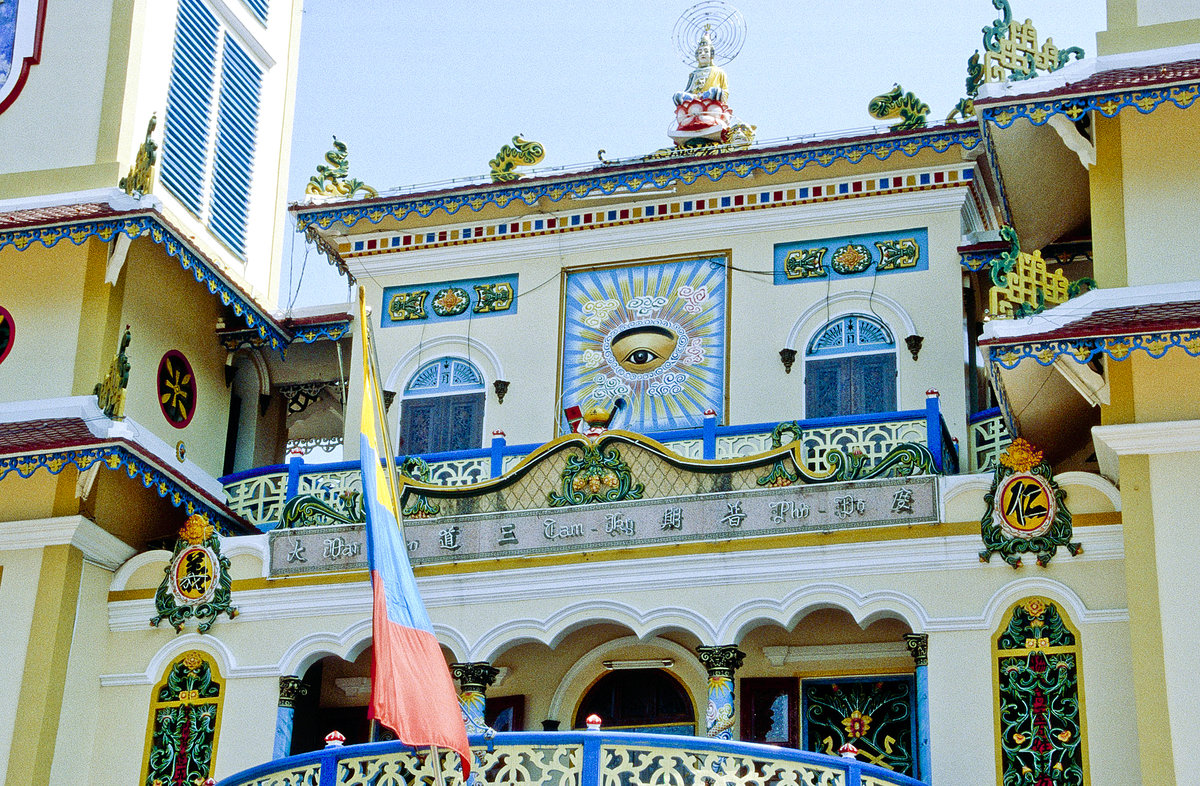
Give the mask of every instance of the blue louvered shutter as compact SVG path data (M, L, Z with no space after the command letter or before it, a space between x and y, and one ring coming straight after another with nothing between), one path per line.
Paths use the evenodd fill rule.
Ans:
M177 25L164 129L161 178L165 186L193 212L200 213L207 159L218 28L216 17L198 0L181 0Z
M245 238L262 74L261 70L232 38L225 35L218 109L210 225L214 232L239 254L245 254Z
M268 0L244 0L245 3L259 20L265 24L267 19L268 9Z

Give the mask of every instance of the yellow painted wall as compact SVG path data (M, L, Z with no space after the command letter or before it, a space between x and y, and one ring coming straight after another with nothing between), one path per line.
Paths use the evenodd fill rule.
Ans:
M1194 154L1195 140L1200 137L1200 111L1180 110L1168 103L1149 115L1126 111L1120 115L1121 161L1124 183L1126 250L1130 286L1200 279L1200 260L1194 251L1200 244L1200 227L1194 207L1195 192L1200 188L1200 161Z
M50 250L37 245L20 252L10 246L0 250L0 268L5 272L0 278L0 302L12 315L15 328L15 342L8 356L0 366L0 402L72 396L76 363L77 337L82 331L102 330L102 326L81 323L81 306L90 244L75 246L64 240Z
M0 551L0 629L5 633L0 639L0 782L5 781L14 739L14 728L32 622L42 555L41 549Z
M1108 29L1097 34L1098 49L1100 55L1147 50L1193 43L1200 39L1200 10L1190 0L1108 0Z
M170 256L147 239L140 239L132 245L124 272L126 295L121 322L130 325L133 337L129 351L132 366L126 397L126 413L172 446L182 439L187 447L187 457L213 476L221 475L230 394L224 383L225 350L219 344L213 331L220 313L217 300ZM174 428L161 412L156 390L156 378L159 364L164 354L171 349L180 350L188 360L195 374L197 393L195 414L189 425L181 429Z

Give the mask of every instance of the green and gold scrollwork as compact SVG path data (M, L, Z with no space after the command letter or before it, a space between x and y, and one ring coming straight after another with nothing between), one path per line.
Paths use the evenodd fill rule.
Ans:
M602 451L596 444L588 443L583 448L582 454L569 456L561 473L562 493L552 492L548 493L548 502L551 507L560 507L598 502L611 502L642 498L645 485L633 482L629 466L623 461L617 448L610 447Z
M334 505L315 495L299 495L288 500L281 511L279 528L283 529L340 524L355 524L365 522L365 510L361 491L343 491L334 497Z
M127 175L119 180L118 187L131 196L139 197L151 192L153 181L153 170L156 159L157 144L152 140L152 134L156 126L156 114L152 114L147 127L145 138L138 151L136 158Z
M510 182L520 178L521 174L515 171L516 166L532 166L543 160L545 155L544 147L538 142L526 140L519 134L512 138L512 144L503 146L495 158L489 161L490 172L492 182Z
M937 469L932 455L926 446L917 443L905 442L897 445L873 465L867 466L867 457L860 452L831 449L823 454L823 459L830 469L822 473L813 473L794 461L798 451L794 451L774 464L770 472L756 480L758 486L787 486L797 482L810 483L839 482L890 477L906 477L937 474ZM792 426L796 424L780 424L780 426Z
M822 261L827 249L823 248L801 249L789 252L785 258L783 267L785 275L789 279L812 278L826 277L828 273Z
M420 320L426 319L428 315L425 309L425 302L429 294L429 290L419 290L417 291L397 293L392 296L388 303L388 316L393 321Z
M409 456L401 464L398 471L403 476L428 484L432 483L430 469L427 463L421 458L414 456ZM413 495L413 502L402 509L402 516L409 518L432 518L438 516L440 512L440 507L421 495Z
M890 240L874 243L881 254L876 268L880 271L886 271L914 267L919 263L920 249L916 239L904 239Z
M981 522L981 534L985 547L979 554L981 562L988 562L993 554L998 554L1015 569L1022 564L1022 553L1035 553L1039 566L1046 567L1059 548L1064 546L1073 557L1083 551L1080 543L1072 542L1073 532L1071 515L1065 504L1066 493L1053 478L1051 465L1042 459L1042 454L1023 439L1017 437L999 458L990 491L984 496L986 510Z
M118 353L114 356L102 381L95 386L93 394L97 396L97 404L106 416L115 420L124 420L125 391L128 386L131 365L126 353L131 341L131 332L127 324L121 340Z
M479 314L497 312L507 310L511 307L514 297L513 287L508 282L498 282L496 283L474 285L476 296L476 302L472 312Z
M311 177L305 188L305 194L312 196L327 197L342 197L351 198L360 190L368 197L378 197L378 192L358 179L348 178L348 149L345 143L341 142L334 136L332 149L325 154L326 164L316 166L317 174Z
M171 666L164 681L157 687L151 706L151 726L145 786L179 783L203 783L212 773L213 755L217 734L221 700L221 684L214 676L215 668L203 652L190 650Z
M438 317L451 317L465 312L470 303L469 295L463 288L456 286L449 286L436 292L431 303L431 308Z
M156 615L150 619L150 625L156 627L164 620L174 627L177 633L181 632L187 619L193 618L199 622L198 633L207 633L222 612L233 620L238 614L238 609L231 605L231 590L230 559L221 554L220 536L204 514L192 514L186 521L177 538L171 562L164 569L165 576L155 595Z

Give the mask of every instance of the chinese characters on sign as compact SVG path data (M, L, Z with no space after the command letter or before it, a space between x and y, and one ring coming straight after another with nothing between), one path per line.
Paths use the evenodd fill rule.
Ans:
M936 479L930 476L917 477L734 492L570 507L484 513L464 516L406 520L404 528L410 555L415 564L520 555L629 547L657 544L838 530L937 522ZM278 530L270 534L272 575L365 568L365 543L362 525Z

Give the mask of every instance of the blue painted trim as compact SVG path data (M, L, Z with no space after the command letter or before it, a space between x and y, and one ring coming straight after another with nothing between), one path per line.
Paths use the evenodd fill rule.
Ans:
M1106 337L1082 338L1071 338L1055 341L1034 341L1025 343L993 344L987 347L989 361L1006 369L1014 369L1022 360L1031 359L1044 366L1051 366L1059 356L1066 356L1079 363L1086 363L1103 354L1115 361L1125 360L1134 350L1141 350L1154 359L1162 358L1171 348L1179 348L1192 357L1200 356L1200 330L1181 330Z
M1149 114L1168 101L1183 110L1192 106L1200 95L1200 81L1160 88L1126 91L1116 91L1044 101L980 107L983 121L992 123L1004 130L1023 117L1036 126L1044 125L1053 115L1064 115L1074 122L1089 112L1094 111L1107 118L1112 118L1125 109L1133 108L1142 114Z
M925 414L927 437L927 446L933 456L934 462L939 472L944 472L942 428L940 410L940 396L927 396Z
M974 424L987 419L997 416L1001 414L1001 409L997 406L970 415L969 419L969 423Z
M82 472L98 463L111 470L124 472L130 479L140 481L145 488L155 490L159 497L166 499L174 507L184 509L188 515L199 513L207 514L223 536L232 534L229 524L234 521L228 515L193 493L166 474L120 445L104 445L99 447L59 449L36 454L26 454L0 458L0 482L14 471L21 478L28 479L40 468L56 476L70 464Z
M194 251L171 229L161 222L156 213L130 217L0 232L0 249L11 246L22 252L37 242L49 249L65 238L78 247L93 236L107 243L121 233L132 239L145 236L164 249L168 255L176 258L185 271L190 271L197 282L202 284L225 305L231 307L237 317L241 317L247 326L272 348L283 352L292 339L274 325L273 320L255 304L240 293L223 273Z
M291 459L287 465L288 476L286 490L286 498L290 499L298 494L299 478L305 463L302 457L296 456Z
M898 786L924 786L920 781L874 765L817 753L762 744L675 735L602 731L565 731L561 732L500 732L488 741L481 735L470 735L469 741L472 748L487 749L522 746L582 746L583 753L581 786L599 786L602 748L607 745L646 746L657 748L765 758L820 766L847 774L846 784L861 783L862 776L870 776ZM336 786L337 761L367 756L385 756L400 752L412 752L417 749L398 741L389 741L328 748L258 765L221 780L217 786L239 786L316 763L321 765L321 786ZM588 768L594 768L594 777Z
M493 435L490 447L491 458L490 465L490 477L495 478L500 477L503 473L503 459L505 454L506 442L506 438L502 435Z
M336 340L346 335L350 331L351 321L332 322L315 325L307 325L301 328L297 328L292 343L312 343L323 339Z
M293 208L299 232L312 225L326 230L338 221L351 228L364 219L374 225L390 217L403 222L413 213L425 219L438 210L452 216L464 208L477 213L489 205L502 209L515 201L531 207L541 199L557 202L569 197L579 198L594 194L610 195L619 190L632 192L668 190L680 184L691 185L703 178L715 183L728 176L743 180L761 172L771 175L786 167L798 172L811 165L827 168L839 160L855 164L872 157L882 162L898 152L909 158L928 148L941 154L957 148L972 150L981 142L978 128L943 127L906 134L894 133L873 137L778 150L709 158L691 158L655 166L631 165L627 168L597 170L575 178L561 179L554 177L523 181L508 187L471 186L463 189L402 197L386 197L333 207Z
M716 437L717 429L716 416L705 414L702 430L703 432L703 449L702 456L704 460L716 460Z
M917 774L925 784L932 783L932 764L930 744L930 725L929 702L928 667L924 665L917 665L915 669L916 701L916 716L915 720L917 732L916 738L918 759Z

